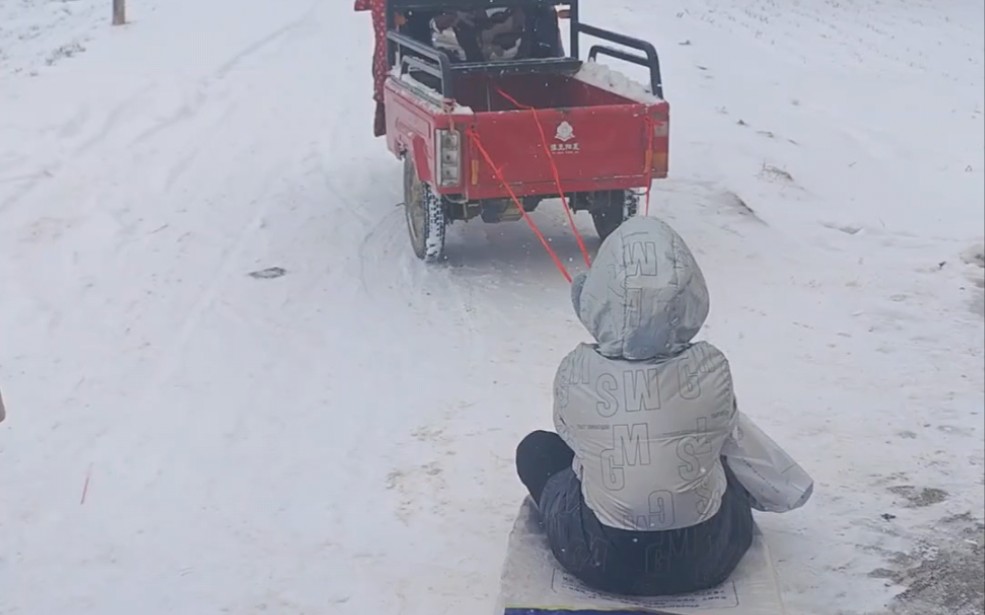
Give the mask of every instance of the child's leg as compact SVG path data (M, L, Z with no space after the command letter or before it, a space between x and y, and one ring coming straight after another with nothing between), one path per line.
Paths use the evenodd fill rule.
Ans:
M539 504L544 487L549 479L554 475L570 467L574 456L573 452L560 437L555 433L544 431L535 431L526 436L519 444L516 451L516 462L517 470L520 480L527 488L534 501Z
M590 587L611 593L637 595L661 595L687 593L716 586L728 578L751 544L753 523L750 507L734 476L726 469L728 484L721 507L714 517L698 525L674 530L651 532L626 531L603 526L582 499L580 482L571 468L572 452L558 435L547 432L534 432L524 439L517 451L518 473L538 504L552 553L564 569Z
M619 561L628 564L622 576L633 581L619 593L650 595L688 593L715 587L726 581L744 556L752 542L754 525L751 510L743 488L735 479L729 468L725 465L727 484L719 509L713 517L700 524L676 530L638 534L639 539L627 532L609 532L610 537L619 551L624 554Z

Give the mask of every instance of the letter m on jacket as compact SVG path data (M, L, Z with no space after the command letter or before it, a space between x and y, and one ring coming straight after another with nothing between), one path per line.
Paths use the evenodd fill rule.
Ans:
M632 425L613 425L613 446L622 462L620 465L634 466L639 465L650 465L651 460L650 456L648 426L645 422Z
M651 462L648 427L645 422L631 425L623 424L612 425L612 448L602 451L600 457L602 465L602 472L603 482L608 490L621 490L625 485L625 477L623 469L627 466L648 466Z

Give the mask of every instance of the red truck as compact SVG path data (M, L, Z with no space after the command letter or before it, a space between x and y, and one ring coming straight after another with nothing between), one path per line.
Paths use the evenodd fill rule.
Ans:
M648 194L652 179L667 177L669 105L663 98L658 56L652 44L580 22L577 0L387 0L387 53L390 69L382 88L388 149L404 163L404 204L411 243L417 257L429 262L443 258L447 224L477 218L490 223L524 218L546 199L559 199L569 212L588 211L602 240L639 209L642 189ZM408 26L408 16L433 23L434 16L454 12L483 11L498 7L526 10L528 15L548 9L550 18L536 27L543 33L553 18L554 33L529 57L490 61L454 57ZM650 84L639 84L595 61L602 55L648 68ZM619 47L601 44L591 47L586 62L579 59L580 36L591 36ZM562 18L570 21L569 54L563 51L559 25Z

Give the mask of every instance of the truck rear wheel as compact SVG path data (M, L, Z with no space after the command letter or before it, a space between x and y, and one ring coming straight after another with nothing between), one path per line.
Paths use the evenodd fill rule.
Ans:
M413 161L413 156L408 152L404 159L404 196L405 214L409 235L414 253L420 259L430 263L440 260L444 255L446 220L444 205L440 196L434 193L428 184L419 180Z
M590 211L599 238L603 241L624 222L638 214L638 196L632 190L617 190L595 193L591 195L592 204Z

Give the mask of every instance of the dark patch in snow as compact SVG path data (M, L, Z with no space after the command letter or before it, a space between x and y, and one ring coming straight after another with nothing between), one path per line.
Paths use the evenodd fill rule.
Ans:
M970 311L978 317L985 317L985 293L981 292L985 287L985 251L985 244L979 243L968 248L961 252L960 257L962 261L967 266L965 276L974 286L975 290L969 304Z
M985 268L985 246L977 245L964 250L961 254L961 260L967 264L976 266L980 268Z
M822 222L821 226L828 228L834 231L839 231L848 235L856 235L862 231L862 227L851 224L838 224L834 222Z
M968 512L941 519L933 529L933 538L921 540L910 553L896 553L890 559L888 568L880 568L869 573L870 577L886 579L906 588L891 601L888 611L895 615L925 615L931 613L946 613L950 615L980 615L985 609L985 591L981 582L985 573L985 526Z
M74 42L62 46L54 50L45 60L45 64L49 66L53 65L63 58L70 58L86 50L84 46L78 41L72 41Z
M972 313L980 317L985 317L985 294L980 293L970 302L969 308ZM983 281L979 281L975 283L981 288L983 287Z
M938 425L936 430L952 435L973 436L974 432L972 429L968 428L959 427L951 425Z
M726 191L723 196L725 204L739 212L741 215L749 217L762 224L765 224L752 207L747 204L739 195L731 191Z
M286 270L280 267L271 267L268 268L251 272L247 275L257 279L271 279L280 277L286 274Z
M920 508L943 502L948 498L949 494L945 491L941 489L930 487L918 488L911 485L902 485L887 488L890 492L902 497L906 500L905 506L909 508Z
M778 180L788 183L794 183L794 179L791 174L787 171L778 167L764 163L759 175L760 177L769 181Z

